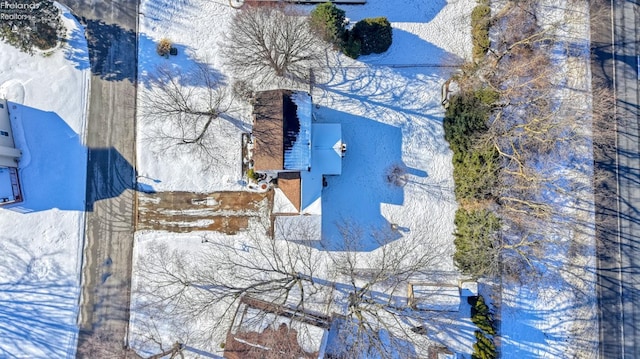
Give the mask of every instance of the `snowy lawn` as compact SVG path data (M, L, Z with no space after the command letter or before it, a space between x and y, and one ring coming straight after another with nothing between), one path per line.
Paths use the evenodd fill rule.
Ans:
M0 266L0 357L41 358L74 358L76 349L81 253L84 231L84 209L87 150L83 143L89 72L87 49L82 29L69 13L65 11L64 18L69 40L64 46L46 54L35 53L32 57L0 41L0 96L7 97L14 130L16 147L24 153L18 168L25 202L0 208L0 251L4 254Z
M441 123L440 86L470 53L469 15L476 2L467 0L407 1L400 5L386 0L370 0L365 6L340 6L352 22L368 17L387 16L393 27L393 45L386 53L353 59L330 53L327 68L318 70L312 93L315 105L314 114L317 122L342 123L343 140L347 145L341 175L329 177L323 193L323 242L315 248L319 257L345 249L338 235L338 223L355 224L369 232L395 225L399 229L393 245L420 239L427 246L440 246L452 253L453 214L456 208L453 192L451 153L443 137ZM591 299L583 305L579 304L579 292L594 293L587 275L579 270L565 268L588 268L594 264L588 248L575 257L575 248L560 243L547 272L536 284L505 285L502 295L501 349L505 357L561 357L570 352L581 357L580 347L589 353L592 343L594 313ZM192 0L177 2L165 0L144 0L141 5L140 30L140 90L149 91L158 65L181 69L204 65L217 74L224 88L234 81L218 53L234 11L226 0ZM216 160L207 160L176 150L158 150L143 139L159 125L139 119L138 165L144 185L157 191L176 190L202 192L245 189L241 171L240 133L251 130L250 106L240 103L231 115L233 122L218 122ZM190 355L222 355L221 347L228 325L211 328L204 317L193 321L166 316L158 327L144 311L136 312L136 307L150 298L137 297L134 292L130 341L135 348L149 354L157 352L159 341L167 347L177 339L187 342ZM203 246L243 248L247 235L225 236L218 233L178 234L146 231L136 233L136 257L143 256L155 243L196 253ZM471 352L473 326L469 321L444 315L431 326L440 329L436 338L459 352ZM572 16L564 30L583 41L588 35L588 28L575 19L587 18L583 9L563 12L568 3L550 0L549 17ZM578 70L589 62L578 56L559 63L578 90L588 90L588 74ZM155 54L155 43L162 37L169 37L179 50L179 56L164 60ZM455 270L451 258L446 256L434 270L447 272ZM388 176L395 168L404 174L401 187L389 182ZM379 249L371 239L361 248L373 256ZM313 7L298 5L298 9L307 13ZM366 268L367 260L364 254L361 267ZM572 238L576 233L566 232L566 238Z
M424 241L425 247L436 246L452 253L453 216L457 206L453 194L451 155L442 130L441 86L468 54L470 46L470 35L466 25L474 1L425 2L416 0L397 6L383 0L370 0L366 6L341 6L353 22L365 17L387 16L392 23L394 43L385 54L362 57L356 61L330 52L328 66L316 72L316 83L312 92L315 118L319 122L342 124L343 138L348 147L340 176L331 176L323 193L323 241L316 251L318 258L327 256L326 250L345 250L338 236L337 224L349 222L369 233L395 224L399 230L394 245L401 245L403 241ZM192 0L179 3L159 0L142 1L140 24L140 90L150 91L158 66L182 69L204 64L217 73L224 87L232 81L219 55L221 42L234 11L224 0L212 1ZM159 125L139 118L138 164L144 186L157 191L179 190L201 192L244 189L241 170L241 132L251 130L250 106L241 103L234 114L234 123L216 122L224 136L218 136L216 160L205 160L175 149L159 150L144 141ZM185 327L184 318L165 317L159 325L143 310L136 311L136 307L151 299L134 295L130 342L135 348L147 354L158 352L157 340L164 343L164 349L177 339L185 340L192 354L201 351L223 354L219 344L224 341L227 324L213 330L201 318ZM136 232L135 258L143 255L153 245L162 244L191 252L210 245L242 247L247 235L227 236L216 233L173 234L155 231ZM462 352L470 350L473 327L468 319L461 322L444 315L432 325L440 328L436 338ZM178 56L165 59L155 54L155 42L164 37L170 38L180 50ZM434 270L447 272L455 270L450 255L445 255ZM400 186L388 182L389 171L397 167L403 174ZM368 237L361 249L375 256L378 245ZM309 12L313 6L297 6L302 11ZM359 266L367 268L366 252Z

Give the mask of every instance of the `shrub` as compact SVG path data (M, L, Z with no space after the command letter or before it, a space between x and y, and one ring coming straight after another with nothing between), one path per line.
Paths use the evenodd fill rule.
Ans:
M474 92L474 96L479 99L481 103L485 105L490 106L497 102L499 99L499 94L497 91L490 88L484 88L477 90Z
M475 7L472 11L471 16L472 23L478 23L478 22L486 20L490 14L490 7L487 5L480 4Z
M247 170L247 177L251 180L257 181L256 180L258 179L258 175L255 172L253 168L251 168Z
M320 33L323 39L324 40L337 46L341 44L345 31L345 11L338 8L332 3L328 2L319 5L310 13L310 22L313 29Z
M404 165L396 163L389 167L386 174L386 181L389 183L398 187L403 187L407 184L406 168Z
M456 229L454 233L454 240L455 250L453 258L456 265L463 273L476 277L487 275L494 275L498 272L496 264L498 260L496 251L494 249L494 238L496 233L500 228L500 221L493 213L488 210L470 210L460 209L456 211L454 222Z
M392 29L390 24L386 17L377 17L375 18L367 18L357 22L352 31L355 38L360 40L361 45L360 54L364 55L368 55L372 53L381 53L387 51L392 43Z
M484 301L484 299L482 296L478 296L476 300L471 309L471 321L480 329L485 333L491 335L495 335L496 333L494 326L494 322L488 307Z
M497 351L493 340L486 335L495 335L496 331L494 327L494 323L489 310L482 296L478 296L472 305L471 312L471 321L481 330L476 330L474 334L476 338L476 342L473 346L474 351L471 357L481 359L488 358L492 359L497 357Z
M445 138L449 143L453 153L454 176L456 197L459 201L466 199L488 199L492 196L493 190L498 181L498 173L500 169L498 151L491 145L481 145L477 139L488 130L487 122L492 104L498 100L499 94L491 89L481 89L471 92L461 93L450 98L443 123Z
M487 130L486 122L489 116L489 107L483 104L477 96L472 92L452 96L445 114L443 125L445 133L445 138L449 143L453 152L468 152L472 147L474 138Z
M489 32L490 26L490 7L485 4L478 4L472 11L471 17L472 37L473 49L472 51L474 59L480 59L486 54L490 46Z
M472 359L493 359L497 358L497 352L495 344L494 345L493 340L484 335L484 333L480 331L475 331L474 334L477 340L473 347Z
M158 42L156 50L159 56L168 56L172 47L172 43L169 39L165 38L163 38Z
M351 31L347 31L345 34L345 39L342 43L341 47L341 51L347 56L354 59L358 58L361 52L361 41L355 37Z
M458 201L474 199L477 200L483 200L492 198L496 186L498 182L499 162L499 158L497 150L492 146L488 145L477 149L473 149L467 152L456 152L453 156L453 175L455 183L455 194Z

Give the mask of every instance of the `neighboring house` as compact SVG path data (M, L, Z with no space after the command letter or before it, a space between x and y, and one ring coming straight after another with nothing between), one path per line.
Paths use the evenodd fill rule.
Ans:
M278 238L300 240L321 240L322 189L325 183L324 176L340 175L342 170L342 159L347 147L342 141L341 125L336 123L317 123L312 119L312 98L308 93L285 90L271 90L257 93L255 97L253 116L253 130L252 134L253 146L251 157L254 171L275 179L277 186L274 199L275 230L274 237Z
M0 99L0 205L4 205L23 201L18 175L18 162L21 156L21 153L15 146L8 108L8 102L4 99Z
M323 358L328 336L328 330L331 325L331 317L301 311L248 297L243 297L240 301L233 323L227 335L224 350L224 357L231 359L276 358L293 358L298 359Z

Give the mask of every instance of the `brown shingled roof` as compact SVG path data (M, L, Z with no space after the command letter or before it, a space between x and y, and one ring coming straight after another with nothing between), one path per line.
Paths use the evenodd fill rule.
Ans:
M284 96L290 94L290 91L280 90L274 90L256 93L253 114L254 118L253 131L254 140L253 159L253 166L256 171L280 170L284 169L284 148L283 127L284 105Z
M289 200L294 206L298 212L300 211L301 201L301 181L300 172L283 172L278 174L278 186Z

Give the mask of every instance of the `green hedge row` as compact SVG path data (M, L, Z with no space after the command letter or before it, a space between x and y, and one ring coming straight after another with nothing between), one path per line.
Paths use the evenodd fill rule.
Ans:
M471 321L481 330L476 330L474 334L476 338L476 343L474 343L473 348L472 359L493 359L497 358L497 350L492 338L496 333L493 320L491 314L487 305L486 305L482 296L478 296L472 304L471 313Z
M490 105L497 100L497 94L490 90L480 90L470 93L462 93L451 98L443 122L445 137L454 153L453 158L455 189L457 201L472 200L481 200L490 198L497 182L498 160L497 150L491 144L481 144L478 139L488 130L487 123L490 112Z
M471 18L472 36L472 41L473 47L472 52L474 60L482 59L487 52L490 46L489 32L491 20L491 11L489 5L481 3L472 10Z
M498 95L494 90L482 89L471 92L461 92L450 99L443 123L445 137L453 152L453 171L456 199L463 205L455 214L455 227L454 238L455 250L453 258L457 266L463 273L476 277L497 274L497 252L494 247L495 235L500 229L500 221L494 213L484 207L483 202L491 202L497 186L500 167L498 152L492 144L483 142L482 137L488 130L488 122L492 104L498 100Z
M456 229L454 233L454 239L455 251L453 257L456 266L464 273L477 277L496 274L498 257L497 252L494 247L494 238L495 234L500 228L500 220L490 211L485 209L473 210L468 210L461 208L456 211L454 222Z

